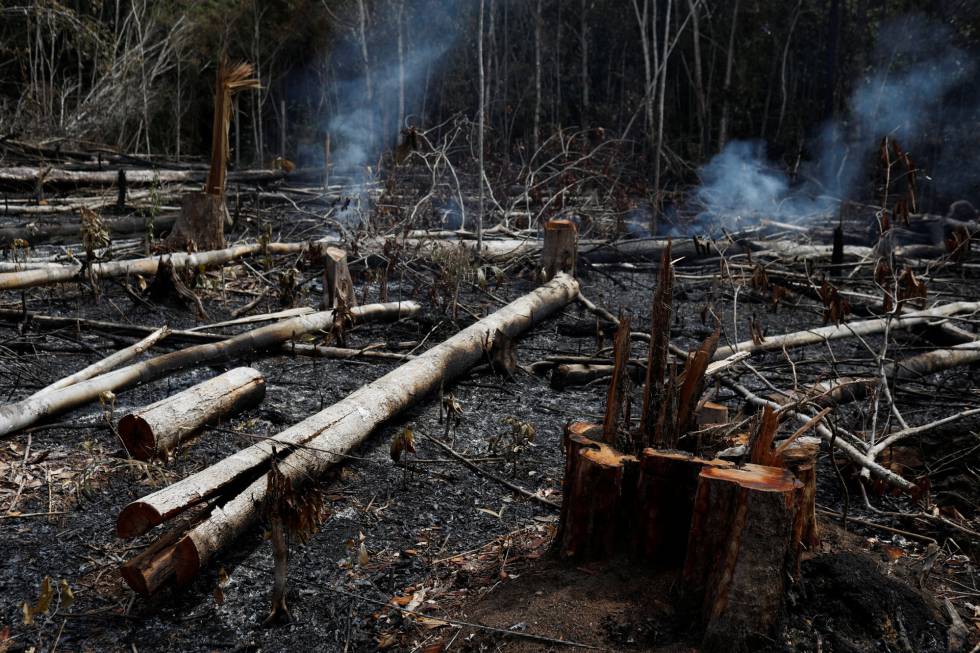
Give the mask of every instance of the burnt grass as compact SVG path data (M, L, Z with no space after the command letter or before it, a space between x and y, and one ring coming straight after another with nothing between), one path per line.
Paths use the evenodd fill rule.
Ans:
M22 480L14 517L0 519L0 631L9 627L10 650L125 651L306 651L417 650L440 642L457 650L568 650L559 644L512 637L525 633L572 640L614 650L692 650L700 639L692 618L674 607L675 578L634 568L626 561L590 567L564 567L550 558L547 549L557 521L557 510L532 502L448 459L426 436L444 436L438 397L425 397L411 411L380 429L331 476L316 483L328 510L321 530L307 544L291 543L289 623L265 628L271 582L271 547L259 527L238 540L187 587L165 590L148 599L134 595L120 578L117 568L150 540L124 541L115 537L115 518L127 503L303 419L398 366L393 362L260 355L234 363L255 366L268 380L264 403L203 432L167 463L146 466L129 462L105 420L187 388L231 366L202 367L119 393L113 406L91 404L0 442L0 504L7 511ZM805 556L801 579L788 598L780 636L756 643L756 651L945 651L947 626L934 591L975 562L976 543L930 524L879 516L865 509L851 468L839 455L840 478L825 447L819 462L818 505L858 517L938 538L944 550L921 590L915 577L926 543L894 533L823 518L825 544ZM571 420L601 420L607 384L556 391L543 379L523 371L506 380L483 366L447 387L464 407L461 422L448 436L456 450L470 457L493 457L489 439L507 431L510 417L534 427L535 439L514 462L481 462L486 468L552 500L561 501L562 429ZM46 330L0 325L2 400L13 401L100 358L130 339L73 329ZM136 303L115 282L103 281L98 296L78 285L32 290L24 295L27 308L38 313L187 328L196 325L190 310ZM968 517L975 516L978 488L962 465L937 463L973 446L976 422L962 423L911 443L908 475L933 472L932 493ZM722 341L734 341L732 285L716 280L716 264L679 268L673 330L677 345L694 347L713 330L714 321L701 319L706 305L722 319ZM388 283L389 300L416 298L425 306L420 318L391 325L361 325L348 335L351 348L377 342L424 341L423 350L473 321L463 309L455 319L429 302L426 274ZM631 311L635 327L643 329L656 276L650 273L582 270L582 293L610 311ZM960 368L899 390L907 418L918 424L950 413L965 388L975 388L975 370ZM595 320L575 302L518 342L518 361L525 365L555 354L594 354L595 337L570 337L561 325ZM773 312L766 299L747 292L738 297L737 339L746 338L748 316L755 315L772 335L820 325L823 306L794 296ZM791 351L800 385L829 377L870 371L869 354L860 342L840 339L821 348ZM488 312L535 287L528 274L511 270L490 295L463 283L459 302L475 313ZM45 576L71 586L75 601L24 623L23 602L36 603ZM253 297L198 288L212 321L223 320ZM781 352L752 360L761 377L778 388L792 388L794 379ZM396 467L389 455L389 441L407 426L415 432L417 451ZM510 635L469 627L456 629L384 606L395 597L405 610L499 628ZM911 500L873 487L871 501L885 511L914 510ZM379 285L364 269L354 268L355 284L370 302L379 299ZM841 423L858 430L867 424L864 404L841 409ZM729 406L735 420L744 402L719 385L707 395ZM919 333L894 335L906 353L930 346ZM742 369L738 378L758 393L770 393L760 378ZM315 307L320 287L314 278L298 301ZM278 309L273 292L254 312ZM645 355L643 343L634 343L634 355ZM369 558L358 560L362 542Z

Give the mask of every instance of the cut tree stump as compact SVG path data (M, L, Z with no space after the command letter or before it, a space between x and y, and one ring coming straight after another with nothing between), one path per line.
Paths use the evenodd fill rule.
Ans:
M566 272L574 276L575 271L577 248L577 226L569 220L560 219L547 221L544 226L544 239L542 253L542 267L546 281L552 279L557 272Z
M603 437L602 426L583 423L572 423L565 432L566 466L562 507L559 530L555 540L559 557L580 562L612 558L628 551L630 511L637 465L636 457L621 454L607 444L592 439L588 436Z
M118 430L126 448L133 457L144 461L153 458L167 458L175 448L205 424L236 413L263 400L265 392L265 380L258 371L247 367L239 367L187 389L181 392L126 415L119 421Z
M341 303L348 308L355 306L357 302L350 273L348 267L346 251L333 247L327 247L324 256L323 295L323 307L327 309L337 308Z
M167 247L176 250L192 250L197 251L221 249L225 247L224 230L226 222L230 221L223 194L215 194L199 191L187 194L182 198L181 211L166 242Z
M800 437L789 446L779 450L786 468L792 472L803 486L801 510L802 517L799 521L800 531L795 538L805 547L812 550L820 544L819 534L816 519L815 506L816 484L816 468L821 439L814 437Z
M739 650L749 634L767 634L780 617L787 579L796 573L800 548L793 535L799 531L803 485L787 470L750 464L740 468L706 468L700 471L683 575L684 584L690 600L699 605L707 630L701 650L706 652Z
M704 401L698 407L696 411L696 423L699 428L703 428L709 426L723 425L729 423L729 417L728 408L724 405L709 401Z
M640 456L636 495L637 519L634 554L660 568L680 568L684 562L693 515L695 494L697 489L700 472L705 468L730 468L733 464L722 460L706 460L685 452L656 450L647 447Z

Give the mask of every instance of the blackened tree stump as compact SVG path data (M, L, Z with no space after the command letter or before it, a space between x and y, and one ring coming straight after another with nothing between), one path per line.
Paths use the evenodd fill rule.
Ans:
M741 647L747 633L768 633L780 617L786 582L796 573L800 548L793 535L799 531L803 485L788 470L747 464L742 468L705 468L700 472L683 576L688 598L700 604L706 629L702 651L731 651Z
M577 561L587 561L613 558L626 550L628 533L626 506L631 503L637 458L619 453L609 445L586 436L602 437L602 426L574 422L565 433L566 461L564 496L559 530L556 540L559 557Z
M636 556L661 568L680 568L684 562L693 513L695 495L701 470L706 467L730 468L733 464L722 460L705 460L685 452L661 451L648 448L642 452L639 464L639 476L637 482L635 548Z

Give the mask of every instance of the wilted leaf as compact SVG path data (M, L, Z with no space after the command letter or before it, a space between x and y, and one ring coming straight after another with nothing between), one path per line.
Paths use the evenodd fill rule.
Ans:
M362 541L360 545L358 555L357 562L359 566L366 566L369 562L369 555L368 551L364 542Z
M60 609L67 610L73 605L75 599L74 594L68 583L65 579L61 579L59 583L59 605Z

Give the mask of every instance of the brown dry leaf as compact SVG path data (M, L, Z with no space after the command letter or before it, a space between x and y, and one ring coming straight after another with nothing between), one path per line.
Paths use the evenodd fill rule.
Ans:
M368 551L364 542L362 541L360 545L357 560L358 565L362 567L367 565L370 560Z
M55 591L49 576L45 576L41 584L41 592L36 606L34 609L35 614L46 613L49 611L51 603L55 595Z
M63 610L69 609L73 604L75 599L74 594L68 583L65 579L61 579L59 583L59 608Z
M382 633L377 640L379 650L385 650L393 647L398 644L398 637L397 633Z
M433 629L442 627L450 625L445 621L429 617L417 617L416 622L425 627L429 629Z

